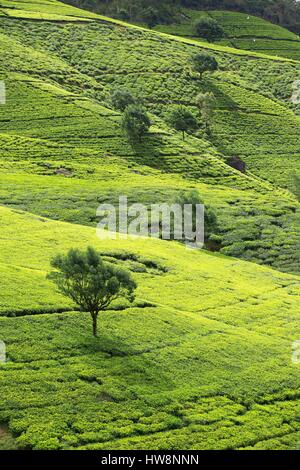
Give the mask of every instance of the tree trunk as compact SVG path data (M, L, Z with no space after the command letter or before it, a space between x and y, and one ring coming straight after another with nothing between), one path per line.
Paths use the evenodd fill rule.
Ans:
M93 329L93 334L96 338L97 336L97 321L98 313L92 313L94 314L90 314L92 315Z
M183 142L185 139L185 133L186 132L182 131Z

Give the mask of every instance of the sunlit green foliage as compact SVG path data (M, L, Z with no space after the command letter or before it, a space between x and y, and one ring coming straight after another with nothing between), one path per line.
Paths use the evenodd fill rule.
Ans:
M183 38L176 38L99 17L50 0L13 2L1 0L0 18L1 76L7 86L7 104L0 107L0 230L1 295L0 300L0 339L6 342L8 362L0 366L0 448L75 449L291 449L299 443L299 366L291 361L291 344L299 338L299 204L289 189L295 191L293 175L299 171L299 120L290 101L293 82L299 77L299 63ZM183 244L152 239L114 240L96 238L96 209L101 202L117 203L120 194L127 194L129 203L169 202L191 191L205 201L217 218L218 226L210 238L210 249L220 249L220 253L186 249ZM76 304L58 292L47 277L52 257L73 247L83 250L92 245L105 261L130 272L138 287L132 308L125 298L115 300L99 322L99 338L92 337L87 313L78 312ZM166 123L165 110L178 104L197 114L195 98L200 93L212 93L217 98L211 136L206 136L201 127L183 143L180 134ZM130 143L121 129L122 115L111 106L112 89L128 89L142 100L153 125L140 142ZM189 57L204 50L216 56L220 70L200 80L189 73ZM247 163L246 175L225 164L228 157L237 155ZM292 274L285 274L258 264L270 266Z
M26 296L35 306L41 296L51 302L56 289L48 280L40 292L28 288L37 284L29 272L43 275L50 270L50 260L57 252L62 253L72 246L85 247L92 244L105 259L131 271L138 285L134 309L124 303L100 315L98 339L92 337L88 319L79 312L0 319L1 336L6 342L9 362L0 366L1 401L0 420L8 422L19 446L38 449L81 448L127 449L131 448L174 449L241 448L259 446L286 448L292 446L299 431L299 365L291 363L291 343L299 337L299 278L201 250L189 250L177 243L143 239L125 240L99 240L91 228L51 221L23 213L0 208L1 233L6 235L0 241L0 266L14 266L21 270L11 281L10 290L2 291L3 301L9 304L16 293L14 284L19 280L18 296Z
M190 76L187 64L192 51L189 45L129 27L121 29L112 23L81 25L44 22L9 22L1 20L2 30L11 36L1 35L1 41L6 54L0 57L4 69L19 70L19 74L12 73L6 76L8 99L14 106L0 107L2 159L0 198L1 202L53 218L95 226L95 211L99 202L109 197L113 203L126 187L130 201L150 203L171 200L177 188L196 186L207 203L215 208L221 223L221 251L291 272L299 272L298 206L288 193L269 184L268 180L279 186L293 188L290 170L299 168L299 152L298 143L299 119L286 106L292 82L297 76L299 66L280 60L248 59L239 55L216 52L221 70L200 81ZM215 114L208 141L201 128L185 142L162 121L167 109L180 101L197 114L195 99L198 93L213 93L216 98ZM139 143L133 147L122 132L120 114L111 110L110 91L117 88L128 89L141 96L151 116L152 127ZM240 156L246 164L248 173L243 175L226 165L227 156ZM147 56L147 62L143 62L143 74L138 74L142 55ZM252 73L255 67L255 81Z

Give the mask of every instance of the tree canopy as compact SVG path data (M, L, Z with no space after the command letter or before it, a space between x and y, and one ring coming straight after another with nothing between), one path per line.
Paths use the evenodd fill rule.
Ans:
M166 116L167 120L172 127L178 131L182 132L183 140L185 139L185 132L191 132L197 129L198 125L197 119L191 111L186 106L180 105L174 105L168 112Z
M61 293L68 297L84 311L91 314L93 322L93 335L97 336L97 320L99 312L107 309L110 305L112 301L120 297L125 298L132 302L134 298L134 292L137 286L129 272L103 260L99 253L93 247L88 247L86 251L81 251L77 249L72 249L65 255L58 255L52 259L51 266L55 269L48 276L57 286Z
M199 73L201 78L202 78L204 73L207 72L212 72L217 70L218 69L218 65L217 61L214 56L208 53L204 52L193 55L190 59L191 66L193 71Z
M194 25L195 34L200 37L206 39L210 42L213 42L220 39L224 36L224 32L222 28L218 25L217 21L211 18L208 18L204 17L197 20Z
M123 114L122 121L122 126L124 130L132 141L138 140L140 141L143 135L145 135L149 129L151 124L150 118L144 108L140 105L129 105L125 110Z
M136 99L130 91L126 89L122 88L118 89L113 89L111 93L111 103L114 108L122 112L126 109L126 107L135 103Z

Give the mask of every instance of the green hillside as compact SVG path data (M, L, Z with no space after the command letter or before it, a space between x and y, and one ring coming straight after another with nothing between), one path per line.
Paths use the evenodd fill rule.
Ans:
M0 80L6 81L7 103L0 106L0 263L1 283L0 306L0 339L6 343L9 362L0 366L0 448L69 449L292 449L299 441L299 366L291 361L292 342L299 339L300 207L295 194L294 176L300 172L299 143L300 118L290 100L294 81L299 78L300 62L221 45L213 45L145 29L79 10L53 0L0 1ZM214 253L204 250L188 250L178 243L139 238L132 240L100 240L95 236L97 206L102 202L116 203L120 194L126 194L130 202L172 202L179 190L197 189L203 198L217 213L219 227L212 237ZM74 247L81 247L96 246L107 260L130 270L138 283L137 299L131 309L125 301L118 302L100 318L98 339L90 337L90 317L77 311L74 304L57 292L46 276L53 256ZM183 103L196 114L195 97L201 91L212 91L218 101L211 136L200 129L183 141L180 133L170 128L164 116L171 105ZM126 87L142 98L151 118L150 131L140 143L131 144L122 130L120 113L111 108L110 91L117 87ZM219 60L219 70L200 81L189 69L189 57L201 50L209 50ZM245 174L227 165L229 156L239 156L246 164Z
M71 309L45 278L51 256L72 246L95 245L105 255L133 271L139 286L135 307L121 311L107 312L101 316L99 339L92 339L90 335L90 320L81 313L68 313L32 316L25 312L18 318L0 318L1 335L6 338L9 360L0 370L1 391L0 420L9 421L11 431L17 436L17 446L39 449L76 448L93 449L137 449L274 448L291 448L299 437L299 368L291 362L291 342L299 337L298 307L299 303L299 278L282 274L251 264L202 251L189 251L174 243L139 239L132 241L98 241L93 229L55 222L2 208L1 213L1 265L8 273L3 299L4 306L13 305L25 297L34 310L52 311L54 302L60 310ZM16 281L20 286L17 298L15 294Z
M300 60L300 37L286 29L268 22L261 18L241 13L225 11L201 11L184 9L182 15L182 20L180 23L168 25L160 25L155 27L156 30L172 34L195 39L194 24L199 19L205 17L213 18L221 27L226 35L220 40L216 43L240 49L248 50L276 56L280 56L298 60Z
M188 60L198 43L187 44L133 27L120 26L111 20L80 24L43 21L15 21L3 18L1 22L2 67L5 71L9 106L0 107L0 114L3 144L1 202L48 217L74 222L94 225L96 206L114 187L113 200L127 188L132 199L141 198L145 202L152 202L173 194L178 187L198 187L208 203L218 210L221 223L221 252L270 265L289 272L299 272L299 207L295 199L282 188L293 188L293 174L299 171L299 157L298 136L300 120L287 105L300 66L283 60L263 59L252 55L252 60L231 52L216 52L222 70L200 82L189 75ZM202 90L212 90L217 98L217 109L212 136L209 140L200 132L183 143L180 135L170 130L162 119L169 103L185 103L194 110L195 95ZM132 148L121 131L119 114L109 108L109 91L115 86L126 86L142 96L152 114L153 125L149 136L143 143ZM226 156L237 155L247 163L246 176L225 164ZM285 81L281 83L273 77L281 76L285 70ZM253 63L256 59L256 76L253 82ZM147 56L147 63L140 62L142 56Z

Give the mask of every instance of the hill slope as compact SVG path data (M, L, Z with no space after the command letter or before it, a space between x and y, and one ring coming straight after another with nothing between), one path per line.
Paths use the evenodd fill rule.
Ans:
M180 23L168 25L160 25L155 27L156 30L185 37L196 39L194 29L194 22L203 17L213 18L223 30L226 36L216 43L240 49L258 52L270 55L286 57L291 59L300 60L300 41L299 36L279 26L273 24L261 18L241 13L225 11L200 11L187 9L183 9L182 22Z
M1 0L0 17L1 78L6 81L7 103L0 107L0 248L0 339L6 343L9 362L0 366L0 449L4 446L39 449L290 449L299 443L299 366L291 361L292 343L299 338L299 204L292 193L291 173L299 171L299 119L289 101L291 87L300 70L298 62L168 36L77 10L53 0L12 2ZM172 201L178 190L195 188L218 213L220 229L213 239L222 253L186 250L181 244L150 239L121 240L100 240L95 236L96 210L101 201L116 203L120 194L127 194L130 202ZM46 278L52 256L75 246L82 248L95 245L107 260L130 269L138 283L137 299L131 309L123 300L101 316L99 339L91 338L90 316L73 310L76 306L59 294ZM165 111L171 103L183 102L194 110L194 96L201 90L213 90L218 103L212 138L199 131L185 140L165 122ZM131 146L121 130L119 113L110 108L110 90L116 86L126 86L143 97L152 121L150 132L140 144ZM207 47L220 61L220 71L201 82L188 71L188 57ZM228 156L237 154L248 163L245 175L226 164ZM293 274L285 274L257 264L265 264Z
M299 206L292 196L276 187L292 187L292 173L299 171L298 135L300 119L285 105L290 85L297 76L299 66L283 60L263 59L253 55L251 61L235 52L215 52L221 64L221 71L201 82L191 77L187 69L188 58L199 46L197 42L189 44L135 28L99 18L87 24L72 22L14 20L2 18L0 23L2 33L0 40L5 53L1 58L7 84L8 105L0 108L3 147L2 158L2 182L0 196L2 202L46 216L84 224L94 224L97 204L114 188L113 201L127 188L132 202L141 199L147 203L172 197L177 188L198 187L207 203L214 206L219 214L222 230L220 241L224 253L271 265L290 272L299 272L298 250L299 246ZM170 103L184 102L194 110L195 95L202 90L213 90L219 102L211 140L200 132L185 142L164 123L164 113ZM120 115L108 108L110 90L116 86L125 86L142 95L152 115L153 125L149 136L141 145L131 148L119 128ZM225 164L225 157L236 154L246 161L248 170L246 176ZM268 91L271 77L281 76L284 69L287 80L278 91L274 88ZM253 82L252 68L254 60L257 74ZM147 56L147 63L141 62L141 56Z
M298 305L299 301L299 278L282 274L251 264L201 251L190 251L174 243L139 239L132 241L98 241L93 229L55 222L2 208L1 213L1 266L13 274L10 283L2 292L4 304L9 305L17 301L15 286L19 283L18 296L31 302L33 312L41 308L41 301L53 311L53 300L60 309L72 308L58 297L52 285L45 278L51 256L72 246L94 245L111 259L132 270L138 282L137 307L116 312L107 312L101 316L99 339L93 339L90 334L90 318L81 313L71 313L29 316L17 318L0 318L1 335L5 340L10 361L0 369L1 392L0 420L9 421L10 429L17 437L17 445L36 449L69 448L119 449L224 448L290 448L299 438L299 369L291 360L291 342L299 337Z

